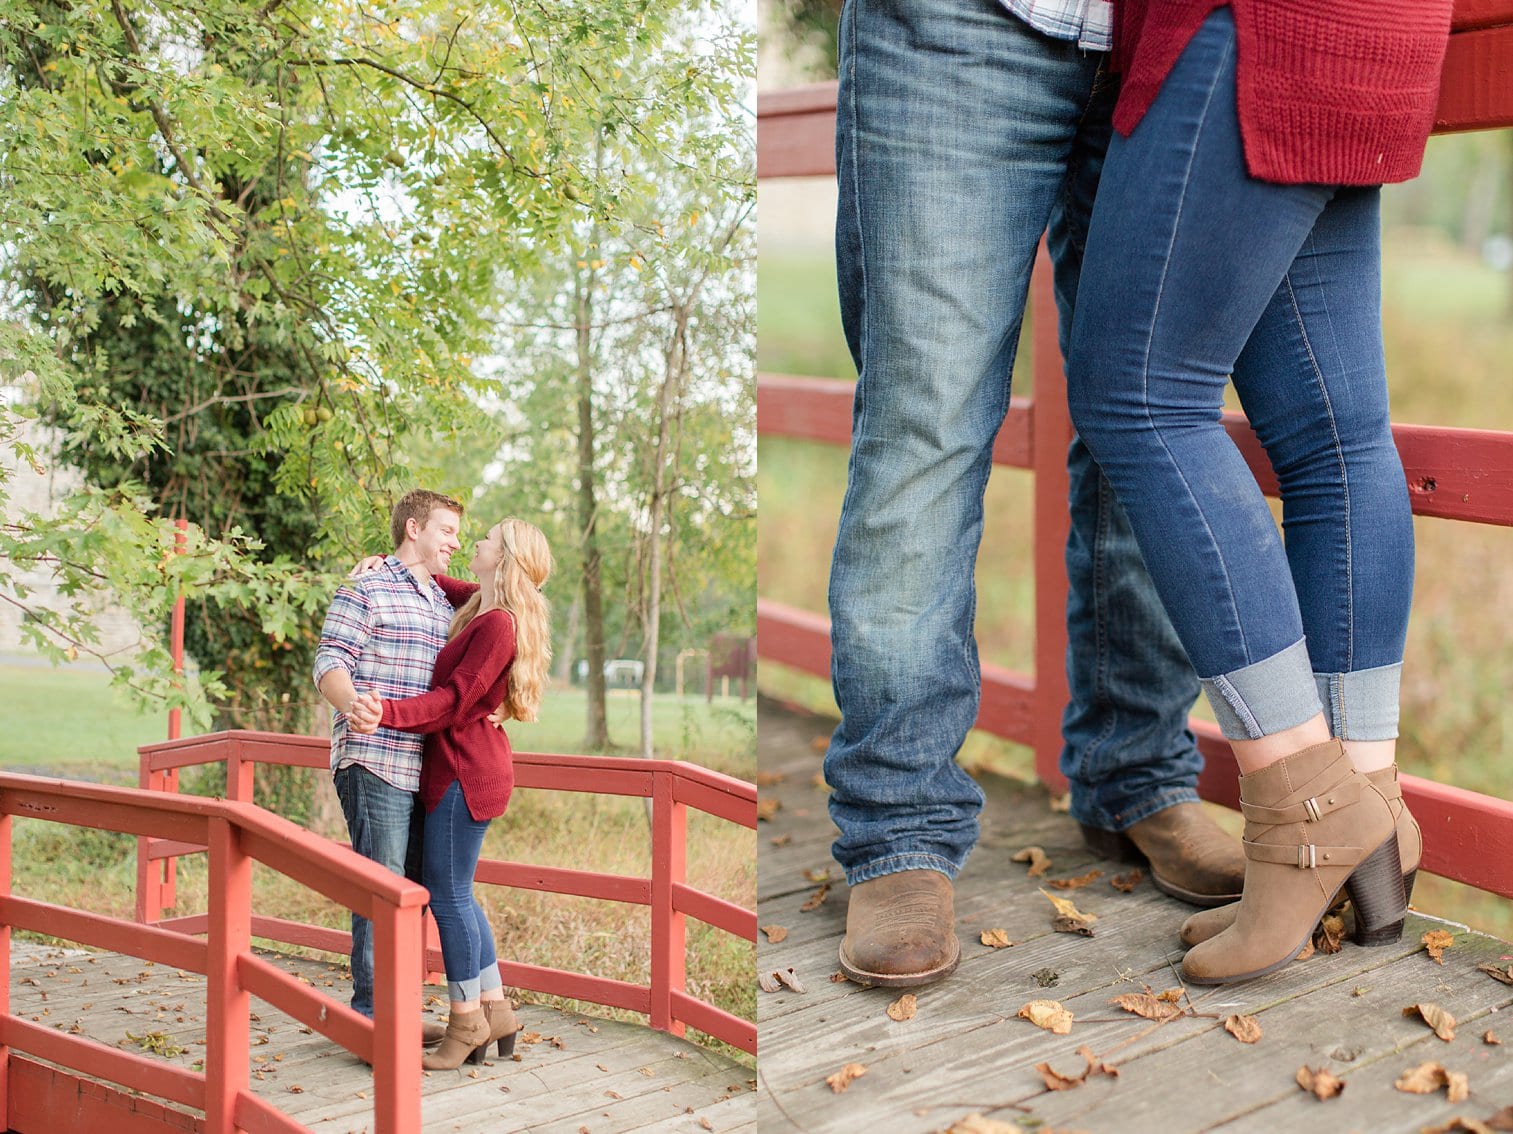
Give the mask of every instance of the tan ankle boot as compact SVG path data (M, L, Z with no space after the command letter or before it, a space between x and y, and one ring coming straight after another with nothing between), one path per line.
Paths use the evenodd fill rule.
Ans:
M1245 980L1268 973L1290 962L1307 943L1315 925L1340 891L1347 888L1358 917L1357 937L1377 941L1400 935L1405 909L1394 817L1382 793L1351 764L1339 741L1333 740L1292 754L1263 769L1240 777L1241 807L1246 819L1244 844L1248 860L1243 894L1232 926L1189 951L1183 961L1183 975L1194 984L1214 984Z
M1410 901L1417 870L1422 857L1422 837L1419 826L1403 802L1397 765L1393 764L1387 768L1365 773L1366 777L1381 792L1393 814L1396 828L1406 903ZM1215 936L1233 924L1239 907L1237 902L1214 909L1206 910L1188 917L1181 928L1180 937L1185 946L1194 946ZM1390 941L1377 941L1384 945Z
M839 948L840 967L850 980L866 985L906 987L930 983L948 976L959 964L960 946L954 931L953 883L943 873L919 868L898 872L857 884L850 890L845 936Z
M439 1070L456 1069L476 1051L480 1050L489 1041L490 1027L483 1010L479 1008L469 1012L455 1012L450 1015L443 1040L435 1050L424 1055L421 1066L426 1070Z
M497 1052L500 1059L512 1057L515 1045L515 1038L521 1027L514 1012L512 1002L506 998L499 1000L484 1000L482 1006L490 1028L489 1036L482 1050L486 1051L489 1044L497 1044Z

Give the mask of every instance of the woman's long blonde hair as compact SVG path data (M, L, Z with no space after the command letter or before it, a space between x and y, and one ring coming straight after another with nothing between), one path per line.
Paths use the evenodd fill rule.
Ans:
M504 707L510 718L523 721L536 720L552 654L550 639L550 606L541 589L553 569L553 558L544 534L537 527L517 518L507 518L500 523L503 551L493 579L495 604L511 613L515 624L516 654L512 665ZM449 639L460 633L481 610L481 592L469 599L455 614L449 630Z

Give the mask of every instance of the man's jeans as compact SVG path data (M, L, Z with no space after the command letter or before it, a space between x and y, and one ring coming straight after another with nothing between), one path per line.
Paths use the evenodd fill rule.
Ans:
M836 149L840 191L837 249L843 322L858 370L849 476L830 581L834 687L843 716L824 763L839 837L832 850L853 884L903 869L930 868L955 876L976 841L983 793L953 759L978 711L980 674L973 631L975 566L992 445L1008 404L1009 382L1036 245L1049 223L1062 330L1068 328L1091 201L1109 129L1112 89L1094 90L1100 59L1033 31L992 0L848 0L842 18ZM1073 814L1084 823L1118 830L1174 803L1193 800L1199 762L1184 719L1198 688L1152 591L1120 511L1081 446L1074 446L1069 670L1073 703L1067 714L1062 765L1073 785Z
M1413 582L1413 531L1404 474L1391 434L1380 322L1379 189L1268 183L1248 176L1236 105L1236 40L1231 12L1220 8L1192 39L1135 132L1110 146L1088 246L1068 365L1068 395L1075 423L1129 510L1144 557L1227 736L1242 739L1271 735L1316 716L1324 692L1338 736L1383 741L1396 736L1398 680ZM1266 501L1219 420L1229 375L1281 484L1285 549Z
M419 882L421 861L423 812L414 793L395 787L360 765L350 764L334 772L334 784L346 820L353 849L394 872ZM373 1014L373 938L371 920L354 913L351 919L353 945L351 963L353 986L351 1008L370 1018Z

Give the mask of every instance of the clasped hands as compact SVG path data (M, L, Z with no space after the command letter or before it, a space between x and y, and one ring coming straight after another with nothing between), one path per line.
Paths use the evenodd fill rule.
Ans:
M349 730L361 734L371 734L376 732L381 721L383 709L382 700L376 692L362 692L357 694L345 713ZM501 704L487 719L494 726L503 729L508 718L504 708Z

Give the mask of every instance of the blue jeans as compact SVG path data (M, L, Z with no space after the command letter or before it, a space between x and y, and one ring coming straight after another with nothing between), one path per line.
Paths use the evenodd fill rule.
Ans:
M395 873L419 882L422 843L421 832L422 812L414 793L394 786L360 765L350 764L334 772L334 785L345 817L353 849ZM352 1009L372 1019L373 1013L373 938L371 920L354 913L351 918L352 948L351 969L353 982Z
M852 884L899 870L925 868L955 876L976 841L983 793L953 759L978 710L980 673L973 631L975 562L983 525L982 499L994 440L1008 404L1010 376L1037 242L1049 224L1062 326L1069 325L1081 247L1108 126L1112 91L1096 81L1100 59L1030 29L992 0L848 0L842 18L836 149L840 192L837 249L843 323L858 370L848 481L830 579L834 688L843 715L824 761L832 816L841 833L832 850ZM1195 799L1197 760L1184 718L1197 690L1110 498L1079 446L1070 456L1074 480L1070 672L1073 695L1063 757L1079 820L1118 829L1176 802ZM1125 618L1091 592L1102 583L1136 596L1134 615Z
M1234 18L1225 8L1211 15L1173 68L1154 104L1129 139L1114 138L1108 152L1084 261L1068 366L1069 399L1076 427L1124 503L1151 574L1227 737L1256 739L1299 724L1320 711L1324 691L1337 735L1379 741L1396 736L1398 680L1412 586L1413 534L1403 471L1391 436L1380 326L1379 189L1259 182L1247 174L1237 116ZM1218 420L1229 375L1282 485L1284 544L1258 486Z
M490 820L475 820L468 810L460 783L453 781L434 810L424 817L424 882L431 894L430 909L436 920L451 1001L479 1000L480 993L501 987L492 928L473 893L474 875Z

